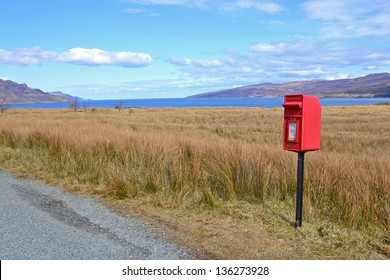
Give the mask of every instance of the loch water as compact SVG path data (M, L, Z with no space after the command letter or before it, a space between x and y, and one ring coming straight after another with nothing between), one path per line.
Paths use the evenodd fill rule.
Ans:
M80 108L114 108L119 105L125 108L180 108L203 107L265 107L267 108L282 107L284 99L282 98L163 98L159 99L132 99L110 100L80 100ZM322 98L320 101L322 106L351 106L376 104L382 102L390 102L390 98ZM70 103L64 102L55 102L53 103L40 103L18 104L11 104L9 108L68 108Z

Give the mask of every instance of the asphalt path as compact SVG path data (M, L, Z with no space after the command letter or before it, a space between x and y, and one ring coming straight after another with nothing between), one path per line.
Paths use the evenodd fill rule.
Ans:
M164 239L162 235L157 234L144 222L134 218L120 215L110 210L93 198L68 194L60 188L46 185L35 181L15 178L5 172L0 172L0 259L7 260L102 260L123 260L134 259L138 260L149 259L154 260L165 259L169 260L178 259L192 259L191 255L176 245Z

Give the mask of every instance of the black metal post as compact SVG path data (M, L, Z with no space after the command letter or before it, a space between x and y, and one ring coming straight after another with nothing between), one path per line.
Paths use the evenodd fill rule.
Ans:
M297 179L297 186L296 207L296 211L295 228L303 226L302 225L302 216L303 196L303 191L304 171L304 158L305 152L299 152L298 154L298 158Z

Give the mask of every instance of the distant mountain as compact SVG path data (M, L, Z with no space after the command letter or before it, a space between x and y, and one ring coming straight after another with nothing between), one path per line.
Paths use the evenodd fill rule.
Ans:
M327 80L318 80L296 81L287 83L279 84L266 83L241 87L189 96L192 98L204 98L208 97L213 98L247 98L270 97L281 97L287 94L305 94L314 95L318 97L390 97L390 73L379 73L377 74L372 74L362 77L351 79Z
M0 79L0 100L10 104L15 103L35 103L58 102L67 102L73 99L75 97L59 92L45 92L39 89L33 89L29 87L25 84L19 84L15 82L8 80L4 80Z

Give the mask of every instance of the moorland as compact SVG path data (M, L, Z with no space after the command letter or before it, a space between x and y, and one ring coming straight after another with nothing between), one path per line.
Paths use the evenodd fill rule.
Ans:
M74 112L69 109L9 109L0 115L0 167L20 176L42 180L53 185L63 186L71 192L94 196L121 213L135 215L150 222L155 229L174 241L189 248L201 258L214 259L390 259L390 106L359 106L355 107L323 107L321 151L306 153L303 213L303 228L294 229L297 155L282 149L283 108L247 108L123 109L87 109Z

